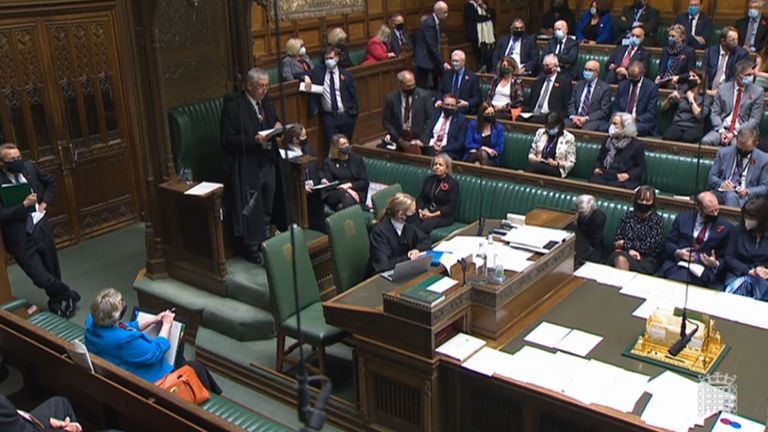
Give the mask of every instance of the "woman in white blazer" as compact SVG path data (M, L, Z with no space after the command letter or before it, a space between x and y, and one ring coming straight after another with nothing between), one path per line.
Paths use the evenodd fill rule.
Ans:
M552 176L566 177L575 164L576 158L576 147L574 135L565 130L564 120L556 111L547 115L545 127L536 131L528 156L529 164L525 171Z

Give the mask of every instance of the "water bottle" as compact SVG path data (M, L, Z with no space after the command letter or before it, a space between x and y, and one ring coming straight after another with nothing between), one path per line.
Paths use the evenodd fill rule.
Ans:
M476 262L480 262L482 259L482 265L476 267L476 277L481 280L486 278L487 274L488 262L488 258L487 256L485 243L481 242L479 245L479 248L475 258L477 258Z

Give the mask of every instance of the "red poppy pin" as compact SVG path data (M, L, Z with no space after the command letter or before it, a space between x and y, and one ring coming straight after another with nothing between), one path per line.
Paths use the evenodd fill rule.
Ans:
M130 328L123 322L118 322L118 326L119 328L124 330L128 330Z
M725 229L726 228L722 225L718 225L716 228L716 232L718 233L722 233Z
M752 164L750 165L754 165L756 164L756 160L754 159L752 159L750 163Z
M555 88L559 88L560 86L560 84L556 82L555 81L554 86Z
M346 79L345 75L341 74L340 77L341 80L343 81L347 80Z
M469 76L467 75L465 75L464 78L464 80L469 80Z
M439 188L440 186L440 190L444 191L448 191L449 187L448 183L446 182L441 182Z

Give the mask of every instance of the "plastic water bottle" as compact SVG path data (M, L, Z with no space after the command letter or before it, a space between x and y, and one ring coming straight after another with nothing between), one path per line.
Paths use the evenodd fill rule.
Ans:
M476 277L479 279L485 279L487 272L488 264L488 260L485 243L481 242L476 256L478 262L482 259L482 265L476 267Z

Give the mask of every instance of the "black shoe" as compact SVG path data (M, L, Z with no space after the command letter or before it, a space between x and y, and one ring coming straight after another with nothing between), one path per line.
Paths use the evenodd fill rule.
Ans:
M81 299L81 297L77 291L72 290L68 296L60 301L60 306L58 309L58 315L63 317L69 319L75 315L77 309L77 305Z
M262 260L261 256L259 252L254 252L247 254L245 257L246 260L254 264L258 265L262 264Z

